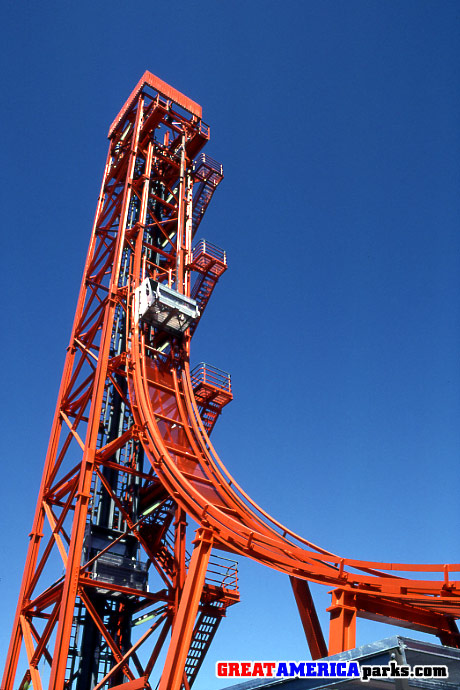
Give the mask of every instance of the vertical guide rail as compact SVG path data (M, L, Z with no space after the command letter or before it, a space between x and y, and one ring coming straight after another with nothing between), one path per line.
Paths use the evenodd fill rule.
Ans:
M343 559L294 534L256 505L228 474L210 443L198 411L189 374L189 347L194 325L186 333L162 320L161 299L150 321L134 315L129 335L127 329L132 293L144 278L169 287L176 297L195 297L202 313L218 277L225 269L225 257L208 256L212 263L203 263L207 249L193 261L191 238L212 194L212 187L194 197L193 186L201 168L194 170L192 161L209 139L209 129L201 121L201 108L150 73L145 73L109 131L111 141L50 438L1 690L25 690L31 680L35 690L46 686L38 667L41 660L50 665L50 690L86 690L108 677L116 685L129 678L128 688L148 688L148 679L171 626L173 633L159 690L178 690L193 683L193 675L184 678L184 667L197 612L202 613L211 594L226 607L238 599L227 594L224 585L210 589L204 579L213 541L290 575L305 631L312 639L313 655L323 654L324 643L307 585L299 584L298 577L335 586L331 614L329 654L354 646L356 617L368 613L439 635L441 639L459 647L459 582L450 579L460 564L391 564ZM138 643L131 644L133 615L162 601L166 621L145 669L137 656ZM185 510L201 525L187 574L185 553L186 533ZM167 565L160 549L171 520L164 515L165 501L176 512L172 554ZM149 591L142 575L149 566L136 558L140 547L163 580L161 591ZM77 645L79 622L99 638L83 645L68 665L70 644ZM444 572L444 580L420 580L393 575L391 571ZM29 665L18 688L13 687L22 647ZM92 667L87 676L73 663L83 650ZM222 178L222 169L210 163L208 183ZM100 572L112 557L118 563L116 575ZM152 465L148 474L141 471L142 445ZM107 552L125 537L126 550ZM109 517L91 520L101 505ZM181 307L162 306L178 319ZM192 288L190 272L200 273ZM188 462L196 465L196 475L189 471ZM156 616L152 609L144 617Z
M80 566L89 500L91 496L91 487L99 429L101 404L106 381L113 319L117 298L118 284L126 227L139 131L143 109L143 99L139 98L132 145L129 152L128 171L125 182L123 198L112 268L109 297L106 304L97 366L91 404L89 421L79 481L76 506L61 604L53 664L51 670L50 687L61 690L64 686L67 657L71 633L73 613L78 589Z

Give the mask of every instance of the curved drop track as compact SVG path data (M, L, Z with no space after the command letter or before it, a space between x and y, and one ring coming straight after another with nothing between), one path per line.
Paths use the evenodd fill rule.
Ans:
M422 619L425 614L432 617L432 627L451 635L450 642L457 637L455 621L460 615L459 581L452 579L452 574L460 570L460 564L429 564L386 563L352 559L328 551L299 536L272 518L251 499L228 472L212 445L202 422L194 395L187 358L179 357L175 366L165 365L159 357L154 359L135 318L131 314L130 323L129 386L136 424L144 429L142 439L145 451L158 477L168 492L187 513L203 528L211 532L215 546L246 556L293 577L327 585L364 597L370 609L381 610L383 600L387 611L397 608L399 613L394 615L394 620ZM134 275L140 275L142 238L139 233L135 252Z
M195 257L191 242L216 186L223 177L222 167L211 159L197 157L209 138L209 128L202 120L201 107L151 73L146 71L109 129L109 150L40 487L2 684L4 690L33 690L89 687L134 690L151 687L149 679L165 641L172 632L158 690L190 688L227 606L239 600L236 585L231 592L226 579L205 583L212 546L245 556L289 575L313 659L353 647L356 617L367 617L439 635L443 644L460 647L460 635L455 622L460 616L459 564L416 565L355 560L334 554L293 533L261 509L232 478L210 442L195 399L188 361L192 326L181 341L137 320L132 312L133 292L147 276L187 296L195 295L202 312L221 270L205 261L206 249ZM143 556L134 566L144 573L152 563L162 578L162 589L151 593L145 584L99 571L114 555L132 570L134 552ZM324 641L307 581L333 587L328 649ZM151 626L131 645L132 616L157 604ZM190 561L186 560L186 512L199 526ZM136 652L155 631L158 636L143 667ZM153 468L146 475L139 440ZM25 657L28 664L18 686L15 676ZM167 542L167 533L174 518L173 547ZM165 494L175 508L162 512ZM209 630L203 642L201 623ZM215 623L207 625L210 610ZM159 508L157 523L151 512Z

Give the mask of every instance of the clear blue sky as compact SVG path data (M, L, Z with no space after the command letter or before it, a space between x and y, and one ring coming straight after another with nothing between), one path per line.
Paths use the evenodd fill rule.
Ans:
M457 1L269 0L169 3L140 0L135 1L3 3L1 36L2 148L3 155L2 212L2 448L0 563L0 662L2 666L19 585L51 421L106 154L108 125L146 68L200 103L212 134L206 152L224 163L225 178L200 229L205 238L227 249L230 268L220 282L194 340L193 360L206 360L232 373L235 398L215 429L214 442L230 470L261 505L309 539L345 556L394 561L450 562L459 560L458 468L460 445L460 200L459 72L460 6ZM243 560L240 565L241 603L228 612L195 689L214 690L228 683L213 679L215 659L305 659L305 644L287 577ZM392 630L362 621L358 623L358 643L386 637ZM330 604L326 589L314 589L321 607Z

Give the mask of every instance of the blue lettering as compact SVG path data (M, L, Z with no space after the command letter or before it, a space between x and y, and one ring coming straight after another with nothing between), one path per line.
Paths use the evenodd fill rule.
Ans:
M329 664L326 662L319 662L318 665L318 676L329 676Z
M290 676L300 676L304 677L305 675L304 666L306 665L302 662L298 662L297 666L295 662L290 662Z
M289 673L287 668L287 664L284 662L279 662L278 665L277 674L276 672L277 677L282 676L289 676Z
M338 662L337 665L336 676L339 677L343 677L347 676L347 662Z
M357 661L350 661L349 663L348 670L346 675L349 677L353 676L356 677L360 677L360 674L359 665Z
M309 677L316 676L316 663L314 662L307 662L306 665L306 673L307 677Z

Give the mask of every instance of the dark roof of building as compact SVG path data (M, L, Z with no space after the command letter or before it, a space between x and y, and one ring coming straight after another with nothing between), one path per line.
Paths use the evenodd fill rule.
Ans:
M328 657L321 661L357 661L359 665L387 665L393 658L400 664L406 664L412 667L417 665L445 665L448 669L448 679L410 678L397 681L387 678L371 678L364 684L360 678L297 677L293 678L280 677L264 678L254 678L228 686L227 690L323 690L389 690L394 687L398 690L408 690L414 688L426 690L458 690L460 686L460 649L451 648L398 636L388 638Z

